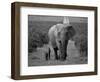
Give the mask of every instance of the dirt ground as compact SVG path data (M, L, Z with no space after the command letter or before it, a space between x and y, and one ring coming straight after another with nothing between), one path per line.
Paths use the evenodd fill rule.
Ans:
M51 54L51 56L50 60L46 61L45 56L43 49L45 47L39 48L38 48L36 52L30 53L28 55L28 66L41 66L56 65L71 65L80 64L84 64L89 63L87 61L87 57L81 57L77 49L74 44L74 41L69 41L68 46L68 51L67 49L68 53L67 51L68 54L67 59L65 61L55 60L54 58L54 54Z

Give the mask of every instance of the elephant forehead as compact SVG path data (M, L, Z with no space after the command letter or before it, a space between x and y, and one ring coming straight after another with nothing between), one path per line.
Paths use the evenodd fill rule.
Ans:
M56 32L61 32L61 31L63 28L63 24L57 24L56 27Z
M69 24L57 24L56 27L57 32L61 32L63 29L63 31L70 26L72 25Z
M60 28L59 29L64 27L64 25L62 24L56 24L56 28Z

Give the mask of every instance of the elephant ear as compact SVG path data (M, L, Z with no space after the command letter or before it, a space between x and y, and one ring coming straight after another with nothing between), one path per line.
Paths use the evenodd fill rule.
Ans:
M68 29L68 36L70 40L76 33L74 28L72 27L74 26L68 26L67 31Z

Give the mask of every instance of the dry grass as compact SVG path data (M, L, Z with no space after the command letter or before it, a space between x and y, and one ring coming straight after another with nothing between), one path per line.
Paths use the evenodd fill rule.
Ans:
M67 61L54 60L54 55L52 51L51 58L51 59L47 61L45 59L45 52L44 51L46 47L37 48L37 51L33 52L34 53L29 53L28 64L30 66L40 66L55 65L67 65L82 64L86 64L87 62L87 57L81 57L77 49L74 44L74 41L69 41L68 48L68 56L66 60Z

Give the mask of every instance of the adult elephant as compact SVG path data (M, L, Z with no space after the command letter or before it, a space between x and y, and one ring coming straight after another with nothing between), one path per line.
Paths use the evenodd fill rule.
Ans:
M58 24L54 25L50 28L48 33L49 41L49 42L53 49L54 50L55 58L57 61L59 59L63 61L66 60L67 54L67 50L68 42L75 34L75 29L73 28L74 27L69 24L70 23L65 23L63 24Z

